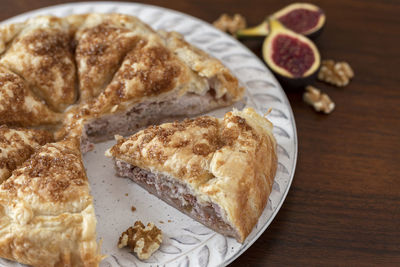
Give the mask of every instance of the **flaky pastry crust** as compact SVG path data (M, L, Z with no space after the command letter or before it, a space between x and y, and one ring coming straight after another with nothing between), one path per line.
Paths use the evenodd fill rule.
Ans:
M264 209L271 191L277 166L276 143L272 133L272 125L266 118L259 116L251 107L241 111L235 110L226 114L223 119L205 116L194 119L188 119L182 122L169 123L151 127L139 132L128 138L119 138L116 145L106 151L106 156L111 157L152 172L166 174L186 184L195 193L197 198L202 201L215 203L221 207L225 214L226 220L237 232L236 238L239 242L243 242L257 222L259 217Z
M19 76L0 65L0 124L4 124L20 126L35 126L59 123L63 117L61 113L56 113L51 110L33 94L26 82Z
M76 34L75 39L77 44L76 51L76 58L78 69L81 97L81 101L86 101L98 96L110 82L113 76L118 69L125 55L134 47L136 42L140 39L140 35L153 34L153 30L138 19L131 16L120 14L88 14Z
M75 66L72 45L72 33L69 25L65 19L52 16L39 16L25 22L23 27L12 41L8 48L1 57L0 63L4 66L23 77L32 88L37 95L44 99L51 108L56 111L62 111L69 105L74 103L77 97L77 90L75 87Z
M0 257L9 259L33 266L97 266L103 257L99 254L99 250L96 240L96 221L92 198L89 193L89 186L77 144L68 142L48 143L41 148L27 161L19 168L14 171L11 177L0 185Z
M12 171L18 167L34 153L38 149L42 146L49 142L53 142L53 135L46 131L42 130L21 129L16 129L10 128L5 125L1 125L0 128L0 184L10 176Z
M43 144L51 140L38 140L34 146L28 133L18 134L24 142L13 141L13 148L6 148L1 154L19 153L21 157L13 156L12 169L7 165L7 172L2 178L10 176L0 187L0 256L26 264L37 266L97 266L101 259L95 239L95 218L92 200L78 147L86 123L101 117L130 111L135 105L143 103L161 103L194 95L203 96L212 103L211 108L229 105L242 98L244 91L238 81L222 63L187 43L176 33L157 32L135 17L119 14L82 14L60 18L52 16L41 16L22 22L0 27L0 124L28 127L57 126L63 124L55 136L59 143ZM0 138L7 138L6 132Z
M146 25L136 19L129 16L117 14L94 14L86 17L76 34L78 71L80 79L82 104L69 110L66 114L63 127L56 136L60 138L81 136L85 123L101 116L122 112L139 103L168 101L168 99L181 97L187 94L195 94L201 96L211 93L217 106L227 106L242 98L245 89L239 86L238 81L222 63L186 42L178 33L155 32ZM107 75L102 70L96 71L100 68L107 70ZM98 62L93 65L87 63L90 62ZM118 67L114 64L120 60ZM120 22L121 18L124 23Z

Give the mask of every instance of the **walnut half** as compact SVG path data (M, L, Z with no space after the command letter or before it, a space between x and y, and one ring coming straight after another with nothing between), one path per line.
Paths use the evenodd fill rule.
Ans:
M330 113L334 110L335 106L334 102L333 102L327 94L323 93L318 89L312 86L306 86L306 91L303 95L303 97L304 101L314 107L315 110L319 112L325 112L323 113L328 114Z
M217 20L213 22L214 27L218 28L222 31L227 32L231 34L233 34L239 30L242 29L246 28L246 22L245 18L241 15L236 13L233 17L226 14L222 14Z
M320 70L318 74L318 79L325 82L332 84L339 87L343 87L347 85L349 83L350 79L354 77L354 73L352 69L348 63L346 62L335 62L332 60L323 60L321 66Z
M141 221L136 221L133 227L129 227L121 236L118 243L118 248L122 248L128 246L132 251L136 253L137 257L141 260L145 260L149 258L154 252L158 250L162 241L162 234L161 230L156 227L153 223L148 223L146 227L144 225Z

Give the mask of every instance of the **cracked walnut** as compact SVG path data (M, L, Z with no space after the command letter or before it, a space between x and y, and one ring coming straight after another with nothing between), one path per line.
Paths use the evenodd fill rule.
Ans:
M334 109L335 108L335 104L330 98L327 94L323 93L318 89L312 86L306 86L306 91L303 96L304 101L314 107L315 110L319 112L323 112L327 114L331 113Z
M231 34L233 34L239 30L246 28L246 22L245 18L241 15L236 13L233 17L226 14L222 14L217 20L213 22L214 27L218 28L222 31L227 32Z
M120 248L127 246L137 255L140 260L145 260L149 258L154 252L158 250L162 241L162 234L161 230L156 227L153 223L148 223L146 227L144 225L141 221L136 221L133 227L129 227L121 236L119 239L118 246Z
M354 77L354 73L352 69L348 63L346 62L336 62L332 60L323 60L322 63L321 68L318 74L318 79L336 86L341 87L347 86L350 80L350 79Z

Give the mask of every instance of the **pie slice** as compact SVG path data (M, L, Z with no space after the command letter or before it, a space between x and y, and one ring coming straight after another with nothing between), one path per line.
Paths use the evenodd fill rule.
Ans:
M77 32L75 38L77 44L76 51L76 57L80 87L80 97L81 101L86 101L99 95L105 88L111 80L118 69L124 57L135 45L138 39L138 35L145 35L153 32L153 30L138 19L131 16L120 14L89 14L86 19Z
M69 136L82 136L83 147L88 147L86 143L103 141L112 138L115 134L128 135L145 126L187 116L191 116L220 107L230 105L242 98L244 90L229 70L219 61L185 42L180 35L176 33L170 35L153 32L144 35L138 34L132 48L125 57L110 83L98 97L78 107L71 109L66 116L64 122L64 127L57 135L60 139ZM183 49L176 49L181 45Z
M139 132L128 138L117 137L117 145L106 151L106 156L114 158L116 171L119 176L128 177L148 191L198 221L222 234L234 237L240 242L244 241L256 224L267 203L272 187L277 166L276 143L272 133L272 124L265 118L259 115L251 107L241 111L234 110L228 113L221 119L205 116L194 119L187 119L182 122L167 123L159 126L153 126Z
M54 124L61 121L62 115L51 110L34 95L21 77L0 65L0 125L4 124L22 126L35 126L47 124Z
M76 100L77 93L75 86L75 68L72 45L72 36L69 25L66 20L51 16L39 16L25 22L22 30L14 38L12 42L0 59L0 63L24 78L32 88L33 91L40 97L55 111L61 111Z
M77 144L69 142L48 143L41 148L27 161L19 168L14 171L11 177L0 186L0 256L21 263L36 266L97 266L103 257L99 252L99 247L96 241L96 221L93 204L92 197L89 193L89 186Z
M5 124L0 127L0 184L10 176L12 171L21 165L25 161L40 147L46 144L46 143L54 141L52 136L49 132L41 130L17 129L8 128Z

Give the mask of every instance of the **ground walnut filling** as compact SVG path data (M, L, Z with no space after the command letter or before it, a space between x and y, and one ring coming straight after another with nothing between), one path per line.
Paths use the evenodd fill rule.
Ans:
M115 160L117 175L129 178L152 194L158 197L162 200L210 228L220 233L234 237L238 236L236 232L224 219L224 215L218 205L214 203L201 201L195 196L187 186L165 175L161 174L153 173L119 160Z
M224 99L217 101L210 90L206 95L202 96L190 93L179 98L170 98L163 101L147 101L133 106L128 110L121 112L117 112L90 120L85 124L81 142L82 146L82 150L84 153L90 150L90 143L95 143L111 139L117 134L124 136L134 133L146 126L157 124L167 121L171 121L186 116L192 116L220 106L224 106Z

